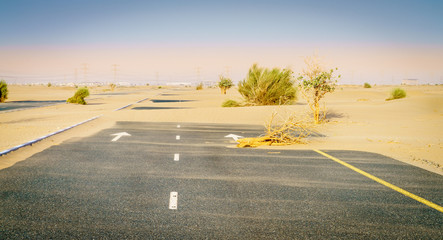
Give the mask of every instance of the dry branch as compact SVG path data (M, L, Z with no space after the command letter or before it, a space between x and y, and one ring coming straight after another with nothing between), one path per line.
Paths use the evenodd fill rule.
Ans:
M275 120L278 115L275 111L271 116L270 120L265 125L266 129L266 133L262 136L254 138L244 138L238 140L239 144L236 146L241 148L248 147L256 147L266 145L282 145L301 144L305 144L304 139L310 135L313 131L314 124L308 121L307 117L300 119L295 116L296 115L291 115L280 123L275 124Z

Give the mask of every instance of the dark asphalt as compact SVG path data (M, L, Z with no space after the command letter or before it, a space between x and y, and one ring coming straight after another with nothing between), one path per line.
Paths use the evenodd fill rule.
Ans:
M263 130L258 126L175 123L155 123L119 122L115 127L100 132L92 137L77 139L52 147L0 172L0 239L225 239L442 239L443 213L429 207L373 181L313 151L248 149L228 148L230 140L223 137L231 133L244 136L255 136ZM378 154L352 151L324 151L329 154L393 184L439 205L443 205L443 177ZM172 210L168 208L170 194L178 191L178 210ZM114 143L112 133L127 132L132 136L124 136ZM174 156L177 152L180 156L179 161L174 161Z
M54 105L64 103L66 103L66 100L55 100L53 101L15 101L3 103L0 104L0 112L5 111L14 111L32 108L42 107Z

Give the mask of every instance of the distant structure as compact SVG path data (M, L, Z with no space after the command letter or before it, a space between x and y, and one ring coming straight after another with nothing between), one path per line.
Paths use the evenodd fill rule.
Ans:
M402 80L401 86L402 85L418 85L418 79L406 79Z
M181 86L190 87L191 85L190 83L184 82L169 82L165 84L168 86Z

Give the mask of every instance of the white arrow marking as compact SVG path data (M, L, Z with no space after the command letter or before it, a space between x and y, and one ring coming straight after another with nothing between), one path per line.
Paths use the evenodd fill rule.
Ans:
M174 161L179 161L179 154L174 154Z
M180 140L180 135L176 135L176 140Z
M111 136L117 136L115 137L110 141L114 141L113 142L118 140L123 136L132 136L126 132L121 132L119 133L111 134Z
M238 141L239 138L245 138L243 137L238 135L232 134L230 134L224 137L228 138L232 138L236 141Z
M178 201L178 193L176 192L170 192L169 207L169 209L175 210L177 209Z

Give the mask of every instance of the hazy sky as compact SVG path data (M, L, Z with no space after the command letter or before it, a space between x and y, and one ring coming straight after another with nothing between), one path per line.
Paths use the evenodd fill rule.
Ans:
M340 0L328 1L229 1L170 1L86 0L65 1L61 0L0 0L0 77L12 81L74 81L76 71L78 81L85 77L83 64L87 64L86 81L112 81L113 71L112 64L117 64L117 76L120 81L138 82L161 81L215 81L220 73L228 74L236 81L241 80L254 62L267 67L291 67L296 73L303 68L303 57L316 53L321 56L329 67L340 67L344 83L358 83L366 81L376 83L398 83L404 78L417 78L422 82L443 83L443 1L395 1L391 0L379 1Z

